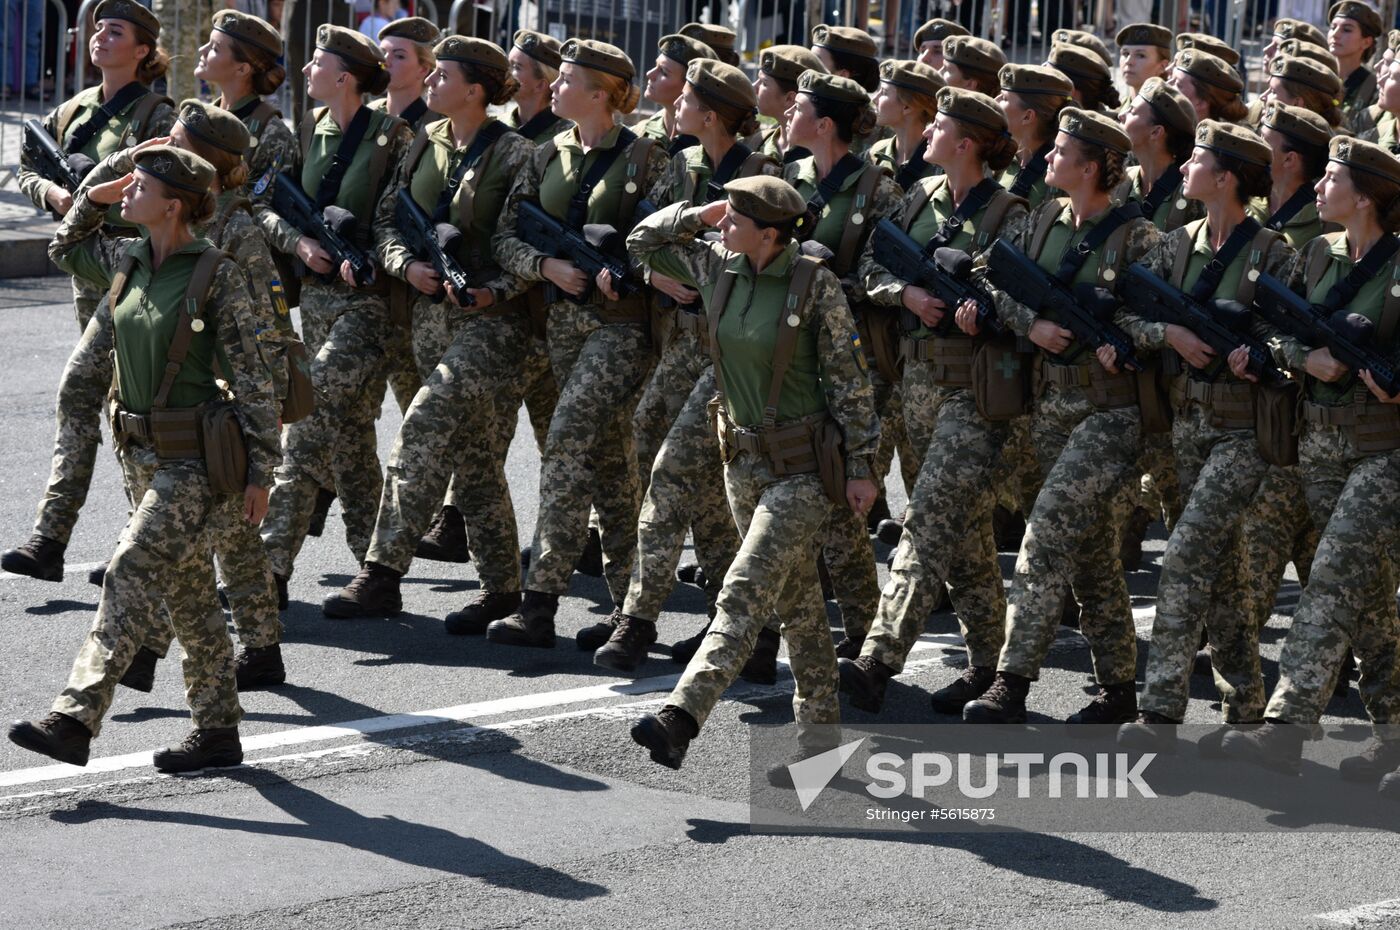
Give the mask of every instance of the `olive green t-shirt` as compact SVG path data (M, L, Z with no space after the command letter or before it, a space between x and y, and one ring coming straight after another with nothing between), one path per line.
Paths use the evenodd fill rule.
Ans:
M576 129L571 128L555 136L556 154L546 166L539 185L539 203L551 215L560 219L566 219L570 199L601 154L615 144L623 127L615 126L601 141L599 145L585 153L579 140ZM628 183L640 188L646 179L637 177L628 157L628 151L625 145L589 195L585 222L615 225L620 231L631 227L631 217L618 217L621 199ZM645 171L645 162L639 170Z
M1360 314L1379 327L1387 293L1392 286L1400 286L1400 262L1393 258L1377 274L1360 287L1352 301L1344 307L1345 312ZM1348 275L1356 263L1352 260L1346 234L1342 233L1331 241L1327 251L1332 261L1317 283L1307 294L1307 299L1314 304L1321 305L1332 288ZM1335 405L1348 402L1351 398L1354 379L1350 377L1330 384L1310 377L1307 381L1309 399L1318 404ZM1384 354L1393 354L1394 344L1393 339L1391 345L1375 347Z
M394 141L393 118L383 113L375 113L346 171L334 204L345 209L363 223L370 222L374 210L376 193L369 183L369 163L375 148L392 145ZM343 139L344 133L326 108L316 124L310 145L303 160L301 182L304 191L314 199L319 185Z
M479 178L474 177L475 191L472 203L472 216L464 219L461 214L461 192L449 206L448 221L463 231L455 257L473 270L479 270L482 260L491 261L490 243L513 178L503 171L493 158L483 168L479 167L483 158L488 158L494 146L474 158L467 171L485 171ZM459 166L472 144L457 148L452 133L450 119L441 119L427 126L429 144L415 167L410 186L413 199L431 217L448 179ZM482 132L498 121L489 117L477 131Z

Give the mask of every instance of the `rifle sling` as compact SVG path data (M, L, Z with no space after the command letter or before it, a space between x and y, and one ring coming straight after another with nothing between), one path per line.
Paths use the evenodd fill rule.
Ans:
M317 189L315 201L318 210L335 203L345 176L358 148L368 131L374 112L369 108L362 105L352 119Z
M1324 299L1322 305L1330 314L1350 304L1362 286L1376 276L1382 266L1393 257L1400 246L1400 239L1391 233L1383 236L1362 258L1345 278L1332 287Z
M74 129L66 147L59 139L59 144L67 154L81 151L95 135L137 99L150 92L148 88L138 81L132 81L116 92L110 100L104 103L85 121Z
M922 138L908 159L903 163L896 175L896 181L902 190L906 190L918 180L927 165L923 158L927 150L927 140Z
M857 156L847 153L818 184L815 192L807 205L809 210L815 215L820 215L831 197L837 193L848 178L869 164Z
M1124 224L1142 216L1142 205L1134 200L1112 209L1104 219L1090 231L1077 246L1072 241L1067 245L1054 276L1067 285L1072 284L1077 275L1090 256L1094 253Z
M1265 224L1266 228L1276 231L1282 230L1298 213L1304 206L1315 200L1315 193L1310 184L1304 182L1274 214L1270 216Z
M620 155L637 137L629 128L622 127L614 144L609 148L597 152L597 158L584 176L578 188L570 199L565 220L569 226L581 230L587 221L587 211L589 198L594 188L607 173Z
M1260 224L1250 216L1237 225L1223 244L1220 250L1216 252L1203 268L1197 280L1188 292L1191 297L1199 301L1205 301L1213 296L1225 272L1244 248L1251 242L1261 229Z
M1048 154L1053 147L1053 143L1048 143L1040 148L1025 165L1020 168L1010 190L1013 195L1023 198L1027 198L1032 188L1045 177L1048 167Z

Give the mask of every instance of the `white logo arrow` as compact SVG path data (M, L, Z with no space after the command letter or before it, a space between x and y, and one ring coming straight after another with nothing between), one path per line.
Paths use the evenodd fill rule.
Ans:
M787 766L802 809L806 811L864 741L862 738Z

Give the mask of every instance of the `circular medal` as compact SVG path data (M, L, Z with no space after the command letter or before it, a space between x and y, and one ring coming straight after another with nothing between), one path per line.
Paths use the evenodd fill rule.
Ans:
M1116 277L1116 271L1112 268L1108 268L1103 271L1103 279L1106 281L1113 281Z
M1185 198L1181 198L1176 201L1175 206L1176 210L1183 210L1187 208L1188 203Z
M796 327L800 325L800 317L796 314L792 314L788 316L786 321L789 326Z
M387 135L381 134L376 140L378 145L382 147L387 145L389 141Z
M204 320L196 318L191 321L191 330L196 333L202 332L205 327Z
M1391 295L1396 297L1400 297L1400 284L1394 284L1391 289Z
M249 144L250 148L256 147L259 143L259 139L256 137L250 137Z
M824 206L821 212L821 216L824 217L828 216L830 212L830 205Z
M633 194L637 192L638 188L637 184L633 181L628 180L624 188L627 194Z
M464 178L469 181L474 179L475 175L475 169L470 169L465 173Z
M1248 273L1248 278L1251 282L1259 280L1260 273L1258 269L1250 269Z
M851 217L851 223L857 226L861 225L865 219L861 213L856 212Z

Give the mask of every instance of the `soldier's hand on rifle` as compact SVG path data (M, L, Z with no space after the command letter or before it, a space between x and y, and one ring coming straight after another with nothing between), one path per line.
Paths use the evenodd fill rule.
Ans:
M978 320L978 303L970 297L958 307L955 313L955 322L964 333L970 336L977 336L981 330Z
M1028 333L1028 337L1035 345L1053 354L1063 353L1069 346L1073 340L1073 333L1069 330L1059 326L1048 320L1038 319L1032 325Z
M926 326L935 327L942 321L947 308L944 302L934 297L922 288L912 285L908 285L902 290L901 298L903 305L918 317Z
M495 301L494 293L488 288L466 288L464 294L459 295L450 284L445 286L446 291L449 297L459 308L479 310L492 306Z
M119 202L126 187L133 181L134 176L131 172L119 178L90 188L87 192L89 199L95 203L109 206ZM72 196L67 196L68 207L72 206Z
M1111 374L1117 374L1119 371L1117 364L1117 350L1111 345L1105 344L1098 347L1095 353L1097 358L1104 369Z
M343 260L339 269L339 274L342 281L352 288L358 287L354 274L353 268L348 260Z
M588 277L572 263L566 260L553 258L547 258L542 262L540 270L542 275L549 281L570 295L579 296L585 292L589 285Z
M604 268L596 274L595 282L601 294L609 301L616 301L620 299L620 295L613 289L613 278L611 273L608 269Z
M1380 402L1387 404L1400 404L1400 394L1392 396L1385 393L1384 389L1379 386L1375 381L1369 370L1364 369L1359 372L1360 376L1372 393Z
M320 244L318 240L303 235L297 242L295 250L297 256L312 272L323 275L330 273L333 269L330 255Z
M66 216L73 204L73 195L58 184L52 184L45 196L46 203L60 216Z
M1173 324L1167 324L1165 334L1166 343L1173 349L1191 366L1198 369L1205 369L1217 357L1215 351L1188 328Z
M1228 364L1232 373L1238 378L1252 382L1258 382L1258 377L1248 370L1250 359L1248 347L1242 345L1231 352L1227 358Z
M442 285L441 279L431 262L421 261L411 261L405 272L405 278L413 287L423 294L431 296L437 294Z
M1321 381L1330 383L1341 380L1349 371L1348 367L1335 359L1327 347L1315 349L1308 353L1305 363L1305 369L1308 374Z
M699 293L676 279L662 273L652 270L650 278L651 286L660 292L673 299L679 304L687 304L699 298Z

